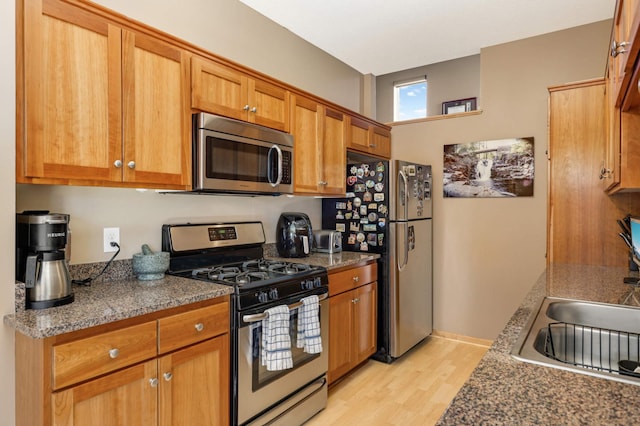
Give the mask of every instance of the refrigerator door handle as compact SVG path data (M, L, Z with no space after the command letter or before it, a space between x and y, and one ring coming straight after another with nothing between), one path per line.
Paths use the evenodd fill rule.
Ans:
M403 190L405 190L401 193L401 197L400 201L404 209L404 215L403 219L408 221L408 179L404 171L400 170L398 172L398 186L402 180L403 185Z
M409 222L398 222L398 225L402 225L404 228L404 258L402 264L400 262L400 256L397 256L397 260L398 272L402 272L406 266L408 262L409 248L409 240L408 242L409 234Z

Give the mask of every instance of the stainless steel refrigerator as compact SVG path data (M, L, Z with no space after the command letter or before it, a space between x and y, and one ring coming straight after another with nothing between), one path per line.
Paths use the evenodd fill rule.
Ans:
M335 229L343 232L343 249L349 251L372 252L381 254L378 266L378 349L373 358L386 362L392 362L429 335L432 331L432 233L431 166L396 160L390 162L358 157L358 162L349 162L347 169L347 193L345 199L323 199L322 228Z

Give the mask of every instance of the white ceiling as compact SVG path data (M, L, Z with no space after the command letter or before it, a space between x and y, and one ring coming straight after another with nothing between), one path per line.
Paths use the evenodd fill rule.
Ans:
M351 0L239 0L243 3L364 74L380 75L480 53L481 48L607 19L613 16L616 0Z

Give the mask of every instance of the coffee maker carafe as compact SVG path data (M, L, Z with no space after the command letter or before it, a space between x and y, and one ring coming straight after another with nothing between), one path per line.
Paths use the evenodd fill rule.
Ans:
M71 303L75 298L71 290L71 281L68 270L66 256L69 240L69 215L65 214L50 213L46 211L26 211L16 215L16 279L25 283L26 291L26 308L37 309L42 309Z

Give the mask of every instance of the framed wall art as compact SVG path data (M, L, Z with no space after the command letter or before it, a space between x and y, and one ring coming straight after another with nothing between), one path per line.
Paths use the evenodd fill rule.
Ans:
M534 196L534 137L519 138L494 140L448 145L444 145L443 197L448 198L489 198Z
M476 110L477 99L475 98L469 98L451 101L443 102L442 105L442 114L445 115L456 113L465 112Z

